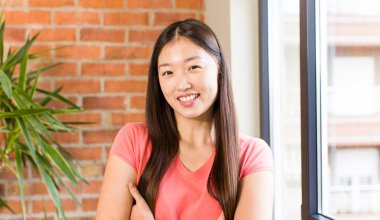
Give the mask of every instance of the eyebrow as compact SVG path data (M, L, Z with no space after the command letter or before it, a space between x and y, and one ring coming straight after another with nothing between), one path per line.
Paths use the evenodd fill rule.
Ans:
M195 56L191 57L184 59L183 63L184 61L184 63L188 62L192 60L198 59L202 59L201 58L200 56ZM159 65L158 68L159 70L160 67L169 66L171 65L168 63L163 63Z

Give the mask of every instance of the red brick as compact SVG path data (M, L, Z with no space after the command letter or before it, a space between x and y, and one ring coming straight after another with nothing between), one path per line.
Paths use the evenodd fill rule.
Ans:
M101 47L92 45L93 46L81 46L75 45L77 46L70 45L72 46L66 46L57 50L55 55L59 58L63 58L80 59L100 59L100 48Z
M89 179L91 180L87 180L89 184L84 184L86 183L81 182L77 185L71 182L66 182L67 186L71 189L74 194L98 194L100 191L101 186L102 182L101 180L93 180ZM62 188L62 192L63 194L67 194L69 193L65 190L67 189ZM104 171L104 168L103 169Z
M128 0L128 8L132 9L143 8L155 9L158 8L172 8L172 0Z
M5 6L9 7L12 6L24 6L24 0L0 0L0 4L1 6Z
M80 125L83 126L99 126L101 121L101 117L100 113L88 113L84 112L82 113L77 113L67 114L57 115L57 117L60 121L67 122L92 122L92 124L84 125Z
M52 101L48 103L47 107L55 109L67 108L71 106L69 106L67 104L60 101L54 100L52 100ZM77 102L78 102L76 97L68 97L66 96L67 100L68 99L75 104L77 104ZM49 89L48 91L50 91Z
M84 198L82 204L82 210L85 211L89 211L96 210L97 206L98 200L97 198Z
M55 11L55 16L54 20L55 24L76 24L80 25L89 24L100 24L100 14L97 12L91 12L63 11L57 11L56 13Z
M143 64L137 63L130 63L129 66L129 74L132 75L148 75L149 68L149 64L147 63L141 63Z
M108 97L87 97L83 98L83 105L84 109L115 109L113 110L121 109L125 109L125 98L124 96L120 96L112 97L106 96Z
M29 50L29 52L35 54L39 56L43 56L44 58L48 58L52 57L52 51L55 49L50 46L46 45L32 45Z
M29 0L29 6L44 7L60 7L69 6L73 6L74 4L73 0Z
M80 0L79 2L79 6L87 8L123 8L124 6L124 0Z
M82 71L81 75L86 76L106 76L110 77L115 76L120 76L124 75L125 64L123 63L83 63L82 66Z
M176 0L176 7L178 8L195 9L200 10L204 9L204 0Z
M67 132L65 133L61 132L59 133L53 133L52 136L55 141L60 144L78 144L79 140L79 133L77 132Z
M112 146L109 146L109 145L105 147L106 154L109 155L109 153L111 149Z
M10 42L13 41L20 42L24 42L26 38L25 35L26 30L25 29L15 28L11 28L7 27L4 34L5 34L4 38L5 40Z
M45 76L75 76L76 74L76 68L77 64L75 63L67 62L69 63L62 63L59 65L51 69L44 71L43 74ZM36 70L40 67L48 67L46 66L57 64L55 63L50 63L52 62L44 63L37 62L31 66L31 68Z
M104 14L104 23L107 25L129 25L127 26L134 25L148 25L148 14L146 13L138 13L118 12L110 12Z
M43 219L46 220L54 220L57 218L53 217L45 217L45 215ZM41 220L41 217L32 218L34 217L30 218L29 217L26 219L31 220ZM83 220L85 219L81 219L79 220Z
M46 28L44 29L32 29L31 31L31 35L36 35L34 34L40 33L37 39L39 40L37 41L47 41L51 42L62 41L75 41L76 35L76 30L72 28Z
M131 108L142 109L144 109L146 104L146 97L144 96L132 96L130 102L130 104Z
M5 188L4 184L0 184L0 197L4 197L5 195Z
M36 172L36 171L33 167L32 172L32 176L31 174L32 178L40 178L41 177L40 173Z
M107 30L100 28L85 28L80 31L80 40L83 41L91 41L110 42L124 42L125 36L125 31L123 30Z
M146 92L147 81L133 80L107 80L105 83L105 91L108 92Z
M82 176L86 178L87 177L102 177L104 173L104 166L99 164L95 164L93 163L91 164L86 164L82 165L81 172L80 172Z
M204 14L198 14L198 15L197 19L203 22L205 22L205 18Z
M61 92L66 93L73 93L77 94L78 93L95 93L100 91L100 82L97 80L60 80L55 82L55 89L59 88L59 87L63 86L63 88Z
M52 85L51 81L49 80L43 79L39 79L38 84L37 82L37 87L40 89L48 91L51 91Z
M33 200L32 203L32 209L33 213L44 213L45 211L48 212L55 212L56 210L56 208L53 201L51 200ZM67 212L76 210L77 206L75 202L71 199L63 199L65 200L61 200L61 204L63 207L66 213Z
M6 200L7 203L10 208L17 214L18 214L22 213L22 209L21 202L20 200ZM7 209L5 207L1 207L0 210L0 214L12 214L12 212L11 212ZM28 203L27 203L24 205L28 206ZM27 206L26 208L27 211Z
M85 144L102 143L112 143L118 131L119 130L98 130L96 131L84 131L83 134L83 140Z
M48 194L48 190L46 189L46 185L43 183L40 182L36 183L32 183L30 189L31 195L44 195Z
M5 166L0 173L0 179L15 180L17 180L17 178L15 174L6 166Z
M130 59L143 58L147 59L149 57L150 53L150 48L145 46L109 46L105 48L105 58L110 59Z
M102 152L102 148L100 147L89 147L85 148L81 147L82 148L74 147L66 148L65 149L77 160L100 160L101 158Z
M132 42L140 42L147 43L145 42L153 43L155 42L161 32L161 30L130 30L129 33L129 41Z
M197 16L193 13L155 13L154 24L157 25L167 25L173 22L186 19L189 18L194 18Z
M7 191L7 196L19 196L21 195L19 183L15 181L16 182L8 182ZM30 190L29 184L24 184L23 189L24 191L24 195L28 195ZM27 178L27 174L23 176L25 177L23 178ZM26 181L25 179L24 181Z
M99 193L101 188L102 182L103 181L97 180L91 180L88 185L84 184L82 185L84 186L80 188L82 188L81 191L82 192L86 194L90 194Z
M4 13L4 17L7 24L7 25L14 24L49 24L51 21L50 15L50 11L18 11L15 10L11 11L5 11Z
M127 123L134 122L141 122L145 121L145 115L142 113L113 113L112 116L112 124L115 125L123 125Z

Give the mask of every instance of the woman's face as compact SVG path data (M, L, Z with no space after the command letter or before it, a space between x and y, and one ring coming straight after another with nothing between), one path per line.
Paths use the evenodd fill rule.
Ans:
M158 70L160 87L166 100L173 109L177 120L181 118L186 118L208 120L212 120L212 107L218 92L218 65L211 55L188 39L183 37L179 37L164 46L158 58Z

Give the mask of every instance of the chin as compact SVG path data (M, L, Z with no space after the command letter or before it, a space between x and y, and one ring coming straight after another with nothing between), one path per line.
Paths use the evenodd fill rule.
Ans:
M198 120L202 119L206 119L207 117L205 113L207 112L190 112L192 113L188 112L178 112L178 116L183 118L186 119L198 119Z

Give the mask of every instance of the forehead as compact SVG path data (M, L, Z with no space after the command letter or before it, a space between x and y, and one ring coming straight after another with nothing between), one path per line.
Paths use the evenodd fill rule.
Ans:
M182 37L179 37L174 40L171 41L164 46L161 51L158 58L158 64L165 63L171 63L173 62L182 61L190 57L193 57L197 56L201 58L207 58L211 57L208 52L207 52L202 48L194 43L190 40L186 38Z

